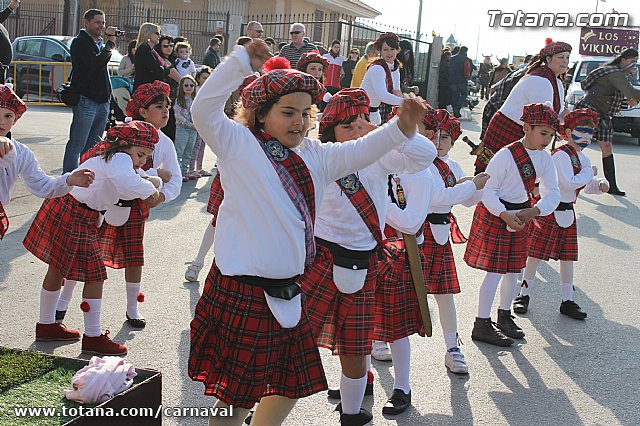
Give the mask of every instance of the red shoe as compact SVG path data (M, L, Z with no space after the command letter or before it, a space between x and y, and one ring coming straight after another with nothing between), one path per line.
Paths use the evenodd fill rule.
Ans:
M80 334L78 331L69 329L61 322L60 323L46 324L36 323L36 341L71 341L80 339Z
M82 352L86 353L102 355L126 355L128 351L126 347L117 343L112 341L109 337L110 331L106 330L104 334L96 337L89 337L83 334L82 343Z

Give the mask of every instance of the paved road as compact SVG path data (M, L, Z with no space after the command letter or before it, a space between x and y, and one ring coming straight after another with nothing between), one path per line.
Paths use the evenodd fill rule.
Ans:
M539 267L539 285L533 292L530 314L518 321L527 334L526 340L507 350L472 342L470 335L476 309L477 291L484 274L468 267L462 262L463 247L454 247L463 292L456 298L462 347L470 366L470 376L449 375L443 364L444 342L436 319L433 339L412 337L412 371L413 407L397 418L382 416L381 409L393 387L393 370L390 363L374 363L375 396L365 398L365 406L374 412L374 425L523 424L640 424L640 413L637 407L637 372L640 368L640 321L636 310L640 244L640 192L636 169L640 147L627 135L615 135L619 185L628 192L628 197L581 195L577 208L581 242L580 261L576 268L576 300L590 316L581 323L559 315L558 310L560 300L559 265L555 262ZM202 386L186 377L186 363L189 347L189 322L203 284L183 282L184 265L195 255L202 234L211 219L205 209L211 180L186 183L178 200L153 210L146 232L147 262L142 286L147 300L141 308L149 323L145 331L134 331L124 323L125 307L124 275L119 271L109 271L103 310L103 326L111 329L113 339L130 347L129 360L137 366L155 368L163 372L163 401L166 406L210 406L213 400L202 395ZM0 245L0 345L34 350L74 357L80 356L80 344L34 343L34 327L38 317L39 293L46 266L24 250L21 242L41 202L20 186L8 210L12 228ZM52 107L32 107L14 128L14 137L32 148L46 172L59 173L71 115L68 110ZM299 402L285 425L315 425L338 424L338 414L332 412L335 404L319 394ZM468 172L473 170L467 146L458 141L451 154ZM70 327L83 329L78 290L66 321ZM327 351L322 351L329 383L338 384L339 366ZM474 121L463 123L464 134L477 141L481 110L474 111ZM164 425L206 425L206 418L165 418ZM456 210L463 230L468 231L473 210L458 206ZM586 153L595 165L601 166L596 145ZM206 165L213 165L213 153L207 152ZM431 314L437 319L437 308Z

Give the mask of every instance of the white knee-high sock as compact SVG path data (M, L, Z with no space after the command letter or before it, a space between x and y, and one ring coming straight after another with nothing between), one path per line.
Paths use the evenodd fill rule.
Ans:
M399 389L408 394L410 391L410 385L409 381L410 375L410 359L411 349L408 336L391 343L390 344L395 377L394 380L394 389Z
M543 260L530 257L527 260L527 261L523 276L523 281L520 290L520 295L525 296L529 296L532 288L535 283L535 279L536 271L538 266Z
M86 302L89 307L88 311L83 311L85 330L84 334L88 337L97 337L101 335L101 309L102 299L89 299L83 298L83 303Z
M369 354L370 355L366 355L366 371L371 371L371 367L372 363L371 359L371 355Z
M500 279L503 274L487 272L485 277L480 287L479 291L478 314L478 318L490 318L491 309Z
M215 233L215 229L210 222L206 229L201 242L198 253L192 264L200 266L203 266L204 264L205 257L210 250L213 245L214 241Z
M573 300L574 285L573 282L573 275L574 261L560 261L560 277L561 279L563 296L562 301Z
M59 311L66 311L71 300L73 295L74 290L77 284L77 281L69 280L65 280L57 303L56 310Z
M453 294L435 294L434 297L438 306L440 321L447 349L457 347L457 320L456 311Z
M511 310L511 305L515 297L515 292L517 287L517 283L518 273L508 273L503 276L501 285L500 294L500 302L499 306L501 310Z
M145 319L140 313L138 309L138 296L140 292L141 287L141 283L126 282L127 306L127 313L131 319L137 319Z
M40 300L40 310L39 323L44 324L51 324L55 323L55 313L56 307L59 297L61 290L53 291L49 291L41 287Z
M366 373L362 378L354 379L349 378L341 373L340 386L342 409L343 413L353 415L359 413L362 405L365 390L367 382L367 377Z

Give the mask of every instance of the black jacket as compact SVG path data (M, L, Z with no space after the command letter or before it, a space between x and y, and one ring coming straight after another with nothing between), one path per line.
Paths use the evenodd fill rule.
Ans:
M83 28L73 40L71 45L72 75L71 85L79 90L80 94L98 103L104 103L110 101L111 89L111 84L107 69L107 65L110 60L115 45L112 41L107 40L101 52L99 51L93 39Z
M165 67L161 65L157 58L152 51L151 47L146 42L137 48L134 60L135 67L134 90L142 84L151 83L157 80L161 81L165 81L172 67L170 66Z

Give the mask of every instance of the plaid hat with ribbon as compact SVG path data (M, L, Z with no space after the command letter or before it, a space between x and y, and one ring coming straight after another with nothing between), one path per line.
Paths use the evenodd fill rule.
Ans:
M20 118L27 109L25 104L22 99L17 96L11 88L6 86L7 85L0 84L0 108L8 109L15 113L16 120Z
M440 129L448 131L451 137L451 141L453 143L458 139L462 132L461 133L460 121L456 117L451 114L445 109L438 109L435 111L435 115L437 122L437 129Z
M589 121L593 122L594 126L597 126L599 121L599 117L596 112L588 108L578 108L580 109L575 109L565 116L564 123L559 126L561 134L567 129L573 130L580 122Z
M331 97L324 109L320 123L319 128L320 133L323 133L327 128L344 120L350 117L362 114L369 114L369 106L370 102L369 98L364 90L360 88L346 88L339 91Z
M386 32L384 33L383 33L378 37L374 43L375 48L379 51L382 49L382 44L387 40L392 39L390 40L395 40L398 45L399 43L399 39L398 35L392 32Z
M558 130L559 125L558 116L551 106L550 102L545 103L537 103L525 105L523 109L523 113L520 119L523 122L532 126L545 126L553 128L554 130Z
M311 52L306 52L301 55L297 63L296 68L297 70L305 72L308 65L312 63L317 63L322 64L324 72L328 69L329 65L329 61L324 57L317 51L309 51Z
M156 144L159 140L159 134L155 127L149 123L142 121L130 121L113 127L107 131L107 139L112 142L123 141L127 143L127 145L138 146L140 147L154 149Z
M258 78L242 90L242 103L244 108L251 109L256 109L266 103L293 92L305 92L310 94L312 98L312 103L315 104L321 100L326 90L323 84L310 75L297 70L289 69L278 69L270 72Z
M550 38L546 38L546 46L540 50L539 56L543 61L546 57L555 55L559 53L568 52L572 52L572 47L570 44L563 42L555 42Z
M128 103L125 112L127 116L135 118L139 116L139 108L147 108L156 97L160 95L164 95L168 98L170 94L170 87L168 84L158 80L153 82L140 85L135 91Z

